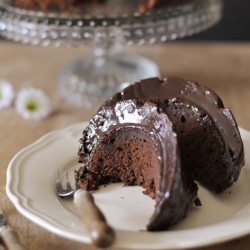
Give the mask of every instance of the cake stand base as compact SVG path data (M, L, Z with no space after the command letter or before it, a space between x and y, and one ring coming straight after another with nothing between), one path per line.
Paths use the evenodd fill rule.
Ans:
M73 105L83 107L87 109L94 108L94 107L98 108L101 104L115 93L121 90L128 85L145 78L156 77L160 77L158 66L153 62L143 57L136 55L130 55L123 53L112 55L103 55L101 50L96 49L93 54L81 60L74 62L62 69L59 75L59 88L61 93L66 100Z

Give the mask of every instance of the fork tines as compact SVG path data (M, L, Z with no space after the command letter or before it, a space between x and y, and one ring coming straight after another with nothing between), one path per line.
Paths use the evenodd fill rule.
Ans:
M55 185L56 193L60 196L66 196L73 195L74 191L75 191L71 186L68 175L68 171L66 169L65 171L65 175L66 189L63 188L62 183L60 177L60 172L61 171L57 170L55 176Z
M0 207L0 226L4 225L5 223L6 225L7 220L2 210L1 209Z

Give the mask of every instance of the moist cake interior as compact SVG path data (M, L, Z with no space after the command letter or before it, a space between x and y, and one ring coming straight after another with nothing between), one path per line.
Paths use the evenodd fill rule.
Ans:
M111 182L123 182L125 186L139 185L146 189L144 193L148 195L152 198L156 198L156 192L159 187L159 172L160 168L159 163L158 156L155 151L155 146L149 132L142 127L135 127L134 125L132 130L130 126L121 127L105 134L99 143L93 155L91 171L88 172L88 179L85 184L87 189L97 189L99 185ZM87 185L91 185L91 187L87 187Z

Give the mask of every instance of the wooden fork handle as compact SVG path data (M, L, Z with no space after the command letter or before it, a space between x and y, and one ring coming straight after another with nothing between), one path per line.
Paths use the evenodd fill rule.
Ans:
M3 244L7 250L27 250L27 248L23 246L23 245L20 241L18 235L11 227L7 226L3 226L1 227L0 228L0 239Z
M115 233L113 229L109 226L103 214L96 204L95 204L93 195L90 192L80 189L75 192L74 197L74 201L77 207L81 213L81 216L84 224L90 235L93 245L98 246L96 247L104 248L110 246L113 242L115 237Z

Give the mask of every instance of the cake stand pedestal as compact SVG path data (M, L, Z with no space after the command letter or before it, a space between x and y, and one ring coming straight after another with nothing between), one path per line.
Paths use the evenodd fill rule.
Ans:
M94 48L90 55L63 68L59 74L59 89L66 100L75 105L87 108L98 107L108 98L127 85L144 78L160 76L159 69L155 63L138 55L124 53L123 46L151 44L170 41L200 32L214 25L222 18L222 0L187 0L182 4L163 7L158 10L149 11L141 14L136 11L138 7L135 1L127 1L123 0L117 1L112 0L106 1L104 5L86 8L82 8L80 12L70 12L55 10L44 12L37 10L28 10L15 7L11 0L0 0L0 34L8 39L26 44L48 46L79 46L91 44ZM114 5L113 9L108 8Z

